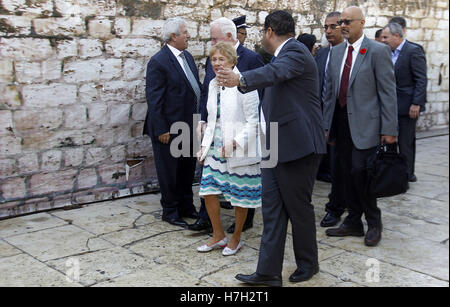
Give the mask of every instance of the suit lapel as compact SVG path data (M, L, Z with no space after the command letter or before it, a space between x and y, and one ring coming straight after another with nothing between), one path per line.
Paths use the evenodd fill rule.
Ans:
M341 68L345 51L346 49L347 43L343 43L339 45L335 47L334 47L332 52L334 53L333 58L334 58L333 63L329 62L329 69L331 64L332 66L333 64L334 78L338 82L334 82L334 90L337 98L339 95L339 88L341 77Z
M172 64L176 69L189 88L195 93L184 71L180 65L180 64L172 52L167 45L163 48L166 48L166 53L167 53L169 58L172 63Z
M349 84L349 89L351 86L353 81L355 80L356 76L357 75L362 63L367 56L367 52L363 54L361 52L362 48L363 49L369 50L368 45L369 45L367 36L365 37L362 43L360 48L360 52L358 52L356 60L350 77Z
M400 53L395 64L395 70L396 70L401 66L402 62L405 57L405 55L409 46L408 45L408 41L406 41L402 48Z

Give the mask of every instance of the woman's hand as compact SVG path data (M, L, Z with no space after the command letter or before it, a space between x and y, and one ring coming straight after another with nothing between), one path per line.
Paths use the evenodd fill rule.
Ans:
M200 159L202 158L200 157L202 157L205 150L205 147L202 146L200 150L197 153L197 158L198 162L202 165L204 164L204 161Z
M233 153L236 148L236 141L233 140L232 142L229 142L224 145L221 149L221 157L223 158L227 158L232 157Z

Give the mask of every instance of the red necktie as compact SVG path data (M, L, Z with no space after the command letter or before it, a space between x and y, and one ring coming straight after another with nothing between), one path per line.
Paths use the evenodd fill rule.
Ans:
M343 108L344 108L347 102L347 92L348 90L350 73L352 65L352 53L354 49L352 45L348 47L348 52L343 71L341 79L339 95L339 103L342 109Z

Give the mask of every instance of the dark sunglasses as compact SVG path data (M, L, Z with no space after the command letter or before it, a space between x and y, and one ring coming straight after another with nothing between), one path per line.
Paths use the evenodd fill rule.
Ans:
M327 25L323 26L323 28L326 32L330 27L332 30L337 30L335 29L339 28L339 25L335 24L331 24L330 26Z
M362 19L346 19L344 20L338 20L337 22L339 26L343 26L341 25L344 24L347 26L350 25L353 21L357 21Z

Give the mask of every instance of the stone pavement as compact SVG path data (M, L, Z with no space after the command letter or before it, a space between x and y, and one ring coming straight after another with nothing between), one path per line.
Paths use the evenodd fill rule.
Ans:
M61 210L37 214L0 221L0 286L242 286L234 277L237 273L251 273L255 271L262 228L262 220L260 210L256 213L254 227L244 234L245 245L237 255L224 258L218 250L205 254L197 253L195 248L207 240L209 234L192 232L162 222L158 193L88 205L76 210ZM449 136L419 139L416 172L419 182L413 183L406 194L378 201L383 213L384 228L383 239L378 247L370 248L365 246L362 238L328 238L318 225L317 239L319 243L320 273L305 283L293 284L288 281L288 276L296 269L292 248L292 235L288 235L283 276L285 286L327 286L348 287L371 286L449 286ZM329 189L328 183L316 182L313 199L318 224L324 215L324 206ZM233 210L222 210L224 227L233 222Z

